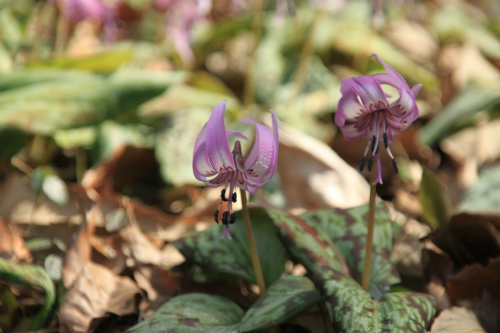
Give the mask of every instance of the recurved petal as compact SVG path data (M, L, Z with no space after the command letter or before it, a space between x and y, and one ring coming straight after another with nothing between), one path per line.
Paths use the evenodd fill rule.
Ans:
M206 144L200 144L195 149L193 159L193 171L195 178L204 182L208 182L207 177L213 176L218 173L212 166L208 158L206 151Z
M277 154L277 145L272 132L264 125L257 123L250 119L245 118L241 122L249 123L256 126L256 130L255 141L250 153L245 162L245 170L240 170L249 176L254 177L263 177L268 175L276 169L275 157Z
M356 124L345 124L341 126L339 124L339 126L343 134L345 139L348 141L354 141L360 138L361 137L366 136L364 131L360 131Z
M341 80L344 81L351 86L354 91L359 97L361 101L365 108L369 111L374 111L382 109L387 108L387 98L380 85L377 81L370 76L364 76L348 79Z
M229 145L224 120L224 116L225 106L227 102L223 101L216 106L207 123L206 136L206 146L208 159L213 168L219 173L230 172L235 170L234 160Z
M357 96L355 92L352 88L350 84L344 83L344 78L341 82L341 90L342 96L340 100L339 99L338 109L335 115L335 121L338 126L344 125L345 121L354 122L360 119L359 117L368 112L363 105L359 103Z
M419 111L414 98L411 94L411 92L407 92L406 90L402 90L401 93L400 98L390 105L388 110L396 119L400 119L401 121L406 120L405 127L403 128L407 128L413 121L417 119Z
M392 67L383 61L377 54L374 53L369 56L374 56L380 64L382 64L385 69L390 76L399 83L402 87L406 86L408 90L410 88L402 76Z
M237 131L231 130L226 130L226 134L229 136L234 136L245 140L248 141L248 138L244 135L241 133Z
M411 89L412 92L414 97L416 97L417 96L419 92L422 87L422 84L418 84L414 85Z

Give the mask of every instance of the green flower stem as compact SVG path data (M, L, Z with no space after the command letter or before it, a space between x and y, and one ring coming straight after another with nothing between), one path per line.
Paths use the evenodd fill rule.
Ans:
M368 229L366 245L366 250L364 268L362 278L362 286L365 291L369 292L370 286L371 263L372 259L373 243L374 234L375 218L375 212L376 190L376 186L373 182L375 175L377 165L375 165L371 172L370 181L370 194L369 201L368 224Z
M255 64L257 60L257 48L260 43L262 36L264 21L264 14L262 10L263 4L263 0L255 0L248 3L253 3L255 8L253 20L252 24L253 28L253 34L254 40L249 53L249 57L245 80L245 85L244 90L243 101L244 105L252 105L255 101Z
M260 293L262 294L266 291L266 287L260 263L256 245L254 236L252 228L250 216L248 211L247 202L246 191L242 189L240 190L241 196L243 217L245 225L246 232L248 239L251 259L253 268L255 273L257 283L260 289Z

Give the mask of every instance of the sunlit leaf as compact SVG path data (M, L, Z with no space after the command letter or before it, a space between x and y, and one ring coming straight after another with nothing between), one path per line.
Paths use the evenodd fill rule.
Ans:
M316 290L314 285L308 278L301 276L286 276L277 281L269 287L265 294L260 297L247 312L241 322L240 328L240 332L248 332L270 328L287 321L302 312L307 310L320 301L320 295Z
M123 333L164 333L168 332L183 333L238 333L238 322L243 316L243 310L235 303L220 296L194 293L174 297L157 310L152 316L127 330Z

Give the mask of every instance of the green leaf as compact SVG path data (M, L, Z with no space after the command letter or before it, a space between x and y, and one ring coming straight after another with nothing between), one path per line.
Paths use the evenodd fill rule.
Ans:
M500 91L499 87L491 86L482 87L476 86L470 86L457 93L453 99L434 117L419 131L419 138L422 143L426 145L434 145L441 139L451 134L471 121L473 115L481 111L489 110L500 103Z
M0 280L10 283L42 287L45 291L45 303L41 310L32 318L26 323L27 327L17 328L20 331L26 330L28 331L42 329L49 318L55 299L55 288L52 281L43 268L35 265L31 265L27 264L23 265L12 263L0 257Z
M368 293L363 290L359 284L342 270L341 258L333 256L329 259L335 261L335 265L328 265L327 258L319 256L322 252L328 255L328 245L319 237L321 230L300 218L294 217L283 212L271 211L270 215L280 231L280 236L294 258L303 264L314 277L314 283L324 299L335 332L424 332L434 316L435 311L433 298L429 295L392 293L385 294L379 301L373 300Z
M328 235L338 249L341 255L344 259L349 269L350 274L356 281L361 282L362 274L364 268L368 213L368 205L365 205L348 209L333 209L317 210L300 215L300 218L306 221L309 225L322 230ZM399 276L396 268L391 259L393 236L392 222L383 203L379 203L376 207L374 238L372 261L371 282L386 287L400 282Z
M232 239L221 239L224 228L223 224L213 225L202 232L191 233L188 237L173 242L177 249L186 257L187 261L200 265L208 271L235 275L256 284L255 277L251 262L247 238L241 211L236 213L236 223L231 225L230 232ZM265 209L254 208L249 210L258 253L265 281L269 285L278 280L284 269L288 256L284 247L277 237L277 230Z
M297 315L309 309L320 301L320 296L312 282L307 277L299 276L285 276L271 285L267 291L252 306L247 312L241 322L240 327L240 332L248 332L270 328L285 322Z
M235 303L229 300L219 296L194 293L175 297L160 307L152 316L127 330L123 333L165 333L169 332L182 333L238 333L237 324L243 316L243 310Z
M38 60L26 63L26 68L48 68L73 69L105 73L111 73L119 69L122 65L130 60L133 54L133 49L129 46L125 46L117 44L112 49L93 55L85 57L72 57L63 55L53 59L41 61Z
M496 168L488 169L481 172L478 180L476 183L466 190L461 202L458 207L458 212L471 212L494 213L500 212L500 168Z
M61 80L74 80L87 79L93 76L93 74L74 70L64 70L66 71L49 69L33 69L29 70L16 70L7 73L3 73L0 77L0 92L8 90L22 87L47 82Z
M435 229L447 226L451 217L452 211L452 206L451 201L447 192L443 185L439 181L435 175L431 171L425 167L423 167L419 193L419 196L422 207L424 219Z
M179 74L166 75L144 71L133 71L123 70L108 78L104 78L97 75L87 75L64 78L8 90L0 94L0 104L2 108L0 115L0 127L5 126L17 127L28 133L43 134L49 135L60 129L79 127L95 124L107 119L112 118L135 108L146 101L160 94L173 83L183 79L183 75Z

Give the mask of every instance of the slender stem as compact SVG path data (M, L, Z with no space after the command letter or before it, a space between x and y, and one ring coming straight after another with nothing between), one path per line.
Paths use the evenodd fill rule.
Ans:
M375 173L377 168L376 162L372 170L370 180L370 196L369 201L368 224L368 229L366 245L366 250L364 268L362 278L362 286L365 291L369 292L370 284L370 280L371 266L373 246L373 241L375 221L375 208L376 190L376 186L373 182L375 177Z
M250 253L252 264L255 274L257 283L260 289L262 295L266 290L265 281L263 276L262 269L260 263L256 245L251 223L250 217L247 206L247 199L245 190L241 189L240 194L241 192L242 209L243 217L245 225L246 233L248 238Z
M243 100L244 105L252 105L255 101L255 66L257 59L257 48L260 43L262 36L264 21L264 13L262 12L263 2L262 0L257 0L255 1L249 1L249 3L254 3L255 8L253 22L252 21L254 39L253 43L250 49L249 56L248 64L246 73Z

